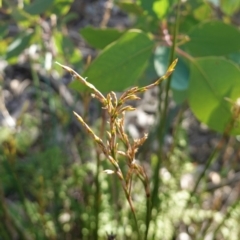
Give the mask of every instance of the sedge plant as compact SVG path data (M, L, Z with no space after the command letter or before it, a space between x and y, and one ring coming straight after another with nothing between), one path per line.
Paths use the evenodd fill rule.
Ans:
M135 230L139 240L141 237L135 210L132 198L132 180L134 175L138 176L144 187L146 199L146 227L151 209L151 195L148 177L143 166L136 161L136 154L140 146L144 143L147 138L147 134L138 139L131 139L124 129L125 112L136 110L131 106L126 104L128 100L139 100L140 98L138 94L142 93L158 85L172 74L177 63L177 59L172 62L164 76L160 77L158 80L151 84L143 87L133 87L127 90L118 98L115 92L112 91L105 96L92 84L87 81L70 67L57 63L59 65L76 79L92 91L92 97L97 99L102 104L102 108L106 111L108 118L109 130L106 130L106 141L98 136L97 135L78 113L74 112L74 114L90 136L91 136L105 157L112 167L111 169L106 169L103 171L107 174L115 174L119 179L127 201L130 207L135 224ZM124 173L120 166L119 161L120 156L122 156L126 159L125 163L127 166L127 170L125 174ZM120 142L125 146L123 151L120 147Z

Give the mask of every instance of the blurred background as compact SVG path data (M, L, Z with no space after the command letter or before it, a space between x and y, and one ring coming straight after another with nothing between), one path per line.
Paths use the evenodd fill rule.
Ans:
M150 187L155 186L152 182L153 173L157 166L160 184L158 190L158 202L152 213L153 220L150 226L147 239L177 239L181 240L200 239L240 239L240 205L238 200L240 192L240 169L239 130L231 137L202 119L190 106L187 98L191 67L188 61L192 57L205 57L204 52L205 47L211 52L209 56L223 57L232 62L239 72L240 56L240 33L240 1L211 1L195 0L191 1L163 0L36 0L0 0L0 199L0 240L45 239L138 239L127 202L117 178L103 173L103 169L108 169L112 166L103 160L94 142L74 116L73 111L78 112L97 134L101 134L102 124L107 123L100 104L78 85L72 76L54 62L71 67L81 75L95 81L93 73L104 71L106 67L101 65L100 57L105 54L110 67L107 75L113 80L104 87L104 79L97 79L100 89L122 91L127 87L134 85L144 86L153 82L166 71L173 42L174 26L178 22L178 32L176 38L179 49L175 49L179 58L179 67L172 80L162 140L156 137L159 122L163 113L161 104L166 98L165 85L151 89L141 96L141 100L135 103L136 111L126 114L125 127L130 136L135 139L149 133L148 141L142 146L137 156L149 177ZM120 75L126 83L121 90L115 82L111 61L115 56L108 56L108 49L113 49L128 33L129 29L138 29L154 45L146 55L131 83L127 83L128 75ZM133 198L141 232L145 232L145 191L137 179L133 186ZM211 38L211 29L201 34L201 26L207 21L211 23L217 21L217 33L222 32L226 37L223 42L221 34L217 39ZM192 38L203 40L198 46L186 45ZM203 180L199 189L192 192L199 175ZM134 59L127 63L129 75L134 69ZM219 43L220 48L228 52L214 52L215 40ZM141 44L133 41L132 48L143 49ZM234 29L225 34L225 24ZM162 156L161 165L158 166L160 147ZM118 67L115 74L121 74L124 68ZM229 113L235 104L228 103ZM191 194L191 202L186 201ZM100 62L93 62L97 57ZM201 103L208 106L208 101ZM209 159L214 152L214 159ZM197 30L193 35L192 29Z

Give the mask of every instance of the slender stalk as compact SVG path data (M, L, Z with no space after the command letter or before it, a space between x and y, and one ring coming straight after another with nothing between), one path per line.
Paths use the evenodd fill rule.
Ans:
M100 207L101 203L100 201L101 199L100 184L99 180L100 168L101 159L100 158L100 151L96 150L97 152L97 166L95 180L96 191L95 194L95 224L94 239L98 239L99 220ZM100 131L99 135L101 139L103 139L106 125L106 111L104 110L103 109L102 114ZM97 146L96 149L98 149Z
M95 196L95 224L94 239L98 239L99 220L100 204L100 185L99 180L100 164L100 153L97 153L97 166L95 180L95 185L96 189Z
M178 112L177 117L176 115L176 120L173 127L173 139L170 149L168 153L168 157L172 156L174 150L177 143L177 134L176 134L178 130L181 125L181 123L183 119L183 115L188 106L187 107L187 103L186 102L182 104L182 106Z
M171 74L166 84L165 91L165 96L163 109L161 118L158 130L159 142L160 147L159 148L157 165L154 172L153 186L153 190L151 200L151 213L153 209L153 208L158 206L158 194L160 182L159 175L159 169L161 168L162 156L162 149L161 147L164 140L165 131L164 133L166 123L168 107L169 103L169 94L171 82L172 75ZM179 25L180 15L180 4L181 4L180 0L178 0L177 5L177 14L173 35L173 39L170 56L169 60L170 64L173 61L175 57L175 53L177 37ZM148 231L151 215L150 216L150 217L146 223L146 227L147 231ZM147 239L147 235L146 233L145 239Z
M144 239L147 240L149 229L149 227L151 219L151 200L150 195L147 195L146 198L146 218L145 222L147 223L146 226L145 236Z
M140 240L141 238L140 231L138 226L137 219L134 208L132 202L130 194L128 192L127 188L126 188L124 183L122 180L122 187L124 191L125 195L131 209L131 210L135 224L137 232L138 238Z

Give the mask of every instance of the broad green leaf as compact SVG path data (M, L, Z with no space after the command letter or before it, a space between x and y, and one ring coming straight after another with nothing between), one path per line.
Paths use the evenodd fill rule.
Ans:
M179 104L183 102L187 97L186 93L188 88L189 82L189 69L188 67L181 56L177 56L178 58L178 62L173 73L171 83L171 88L173 92L173 97L175 101ZM154 58L154 65L158 76L160 76L164 75L168 67L169 61L169 49L165 47L157 47L155 51Z
M230 59L231 60L240 66L240 51L233 53L227 56L229 60Z
M189 87L189 103L191 108L193 112L200 121L208 125L212 129L222 133L227 128L230 121L232 117L232 105L224 99L227 98L231 99L234 103L240 96L240 71L238 67L232 62L223 58L211 57L197 59L192 63L191 70L190 82ZM236 124L235 128L230 132L233 134L240 134L240 124Z
M150 39L148 35L138 30L130 30L124 34L121 38L106 47L101 53L90 65L82 75L91 83L98 89L103 92L116 91L121 91L131 86L136 83L136 81L144 71L146 67L149 58L152 52L154 42ZM87 89L78 82L74 81L71 85L73 89L80 90Z
M230 25L228 25L222 22L217 21L205 22L207 23L200 24L193 28L189 33L190 41L184 45L189 52L195 57L210 56L217 56L226 55L234 52L240 50L240 31L236 28Z
M238 0L220 0L220 6L222 11L223 9L223 12L230 16L236 12L239 11L240 5L240 1Z
M17 37L15 39L12 43L8 46L6 54L6 59L8 60L12 58L17 58L26 48L30 46L30 42L32 38L34 35L34 33L30 32L32 33L25 33L21 34Z
M177 0L138 0L137 2L144 10L147 15L152 17L156 19L161 19L166 16L170 8L176 1Z
M110 28L103 29L95 28L90 26L86 26L88 27L83 28L80 32L82 36L91 46L96 48L98 49L102 49L106 47L106 46L119 38L119 37L124 33L116 29Z
M37 20L38 16L33 16L27 12L22 9L14 7L14 8L11 9L11 15L16 22L17 22L20 27L24 28L28 28L34 24Z
M179 33L180 32L186 34L194 27L198 24L199 24L199 21L197 20L196 19L193 15L188 15L184 17L183 15L180 19Z
M12 8L11 11L11 15L15 21L19 22L24 21L30 21L32 17L29 13L26 12L22 9L18 8L14 7L16 8Z
M30 14L32 15L36 15L40 14L44 12L50 8L54 2L54 0L37 0L33 1L30 5L25 6L24 10Z
M147 16L145 14L140 16L136 19L135 27L138 29L140 29L145 32L158 33L159 29L159 19Z
M161 19L165 17L169 9L169 1L167 0L157 0L159 1L154 1L153 6L153 10L156 14L159 19Z
M212 8L209 6L210 5L205 3L201 5L193 11L193 14L196 19L202 21L206 19L210 19L211 17L212 12Z
M143 9L137 4L133 2L127 1L122 1L116 4L124 11L128 13L132 13L138 15L142 15L143 13Z

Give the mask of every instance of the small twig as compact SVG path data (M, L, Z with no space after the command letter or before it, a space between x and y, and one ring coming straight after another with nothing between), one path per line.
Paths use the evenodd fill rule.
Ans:
M105 9L102 21L101 20L100 27L102 28L106 27L107 24L111 16L111 11L113 7L113 2L112 0L108 0L105 4Z

